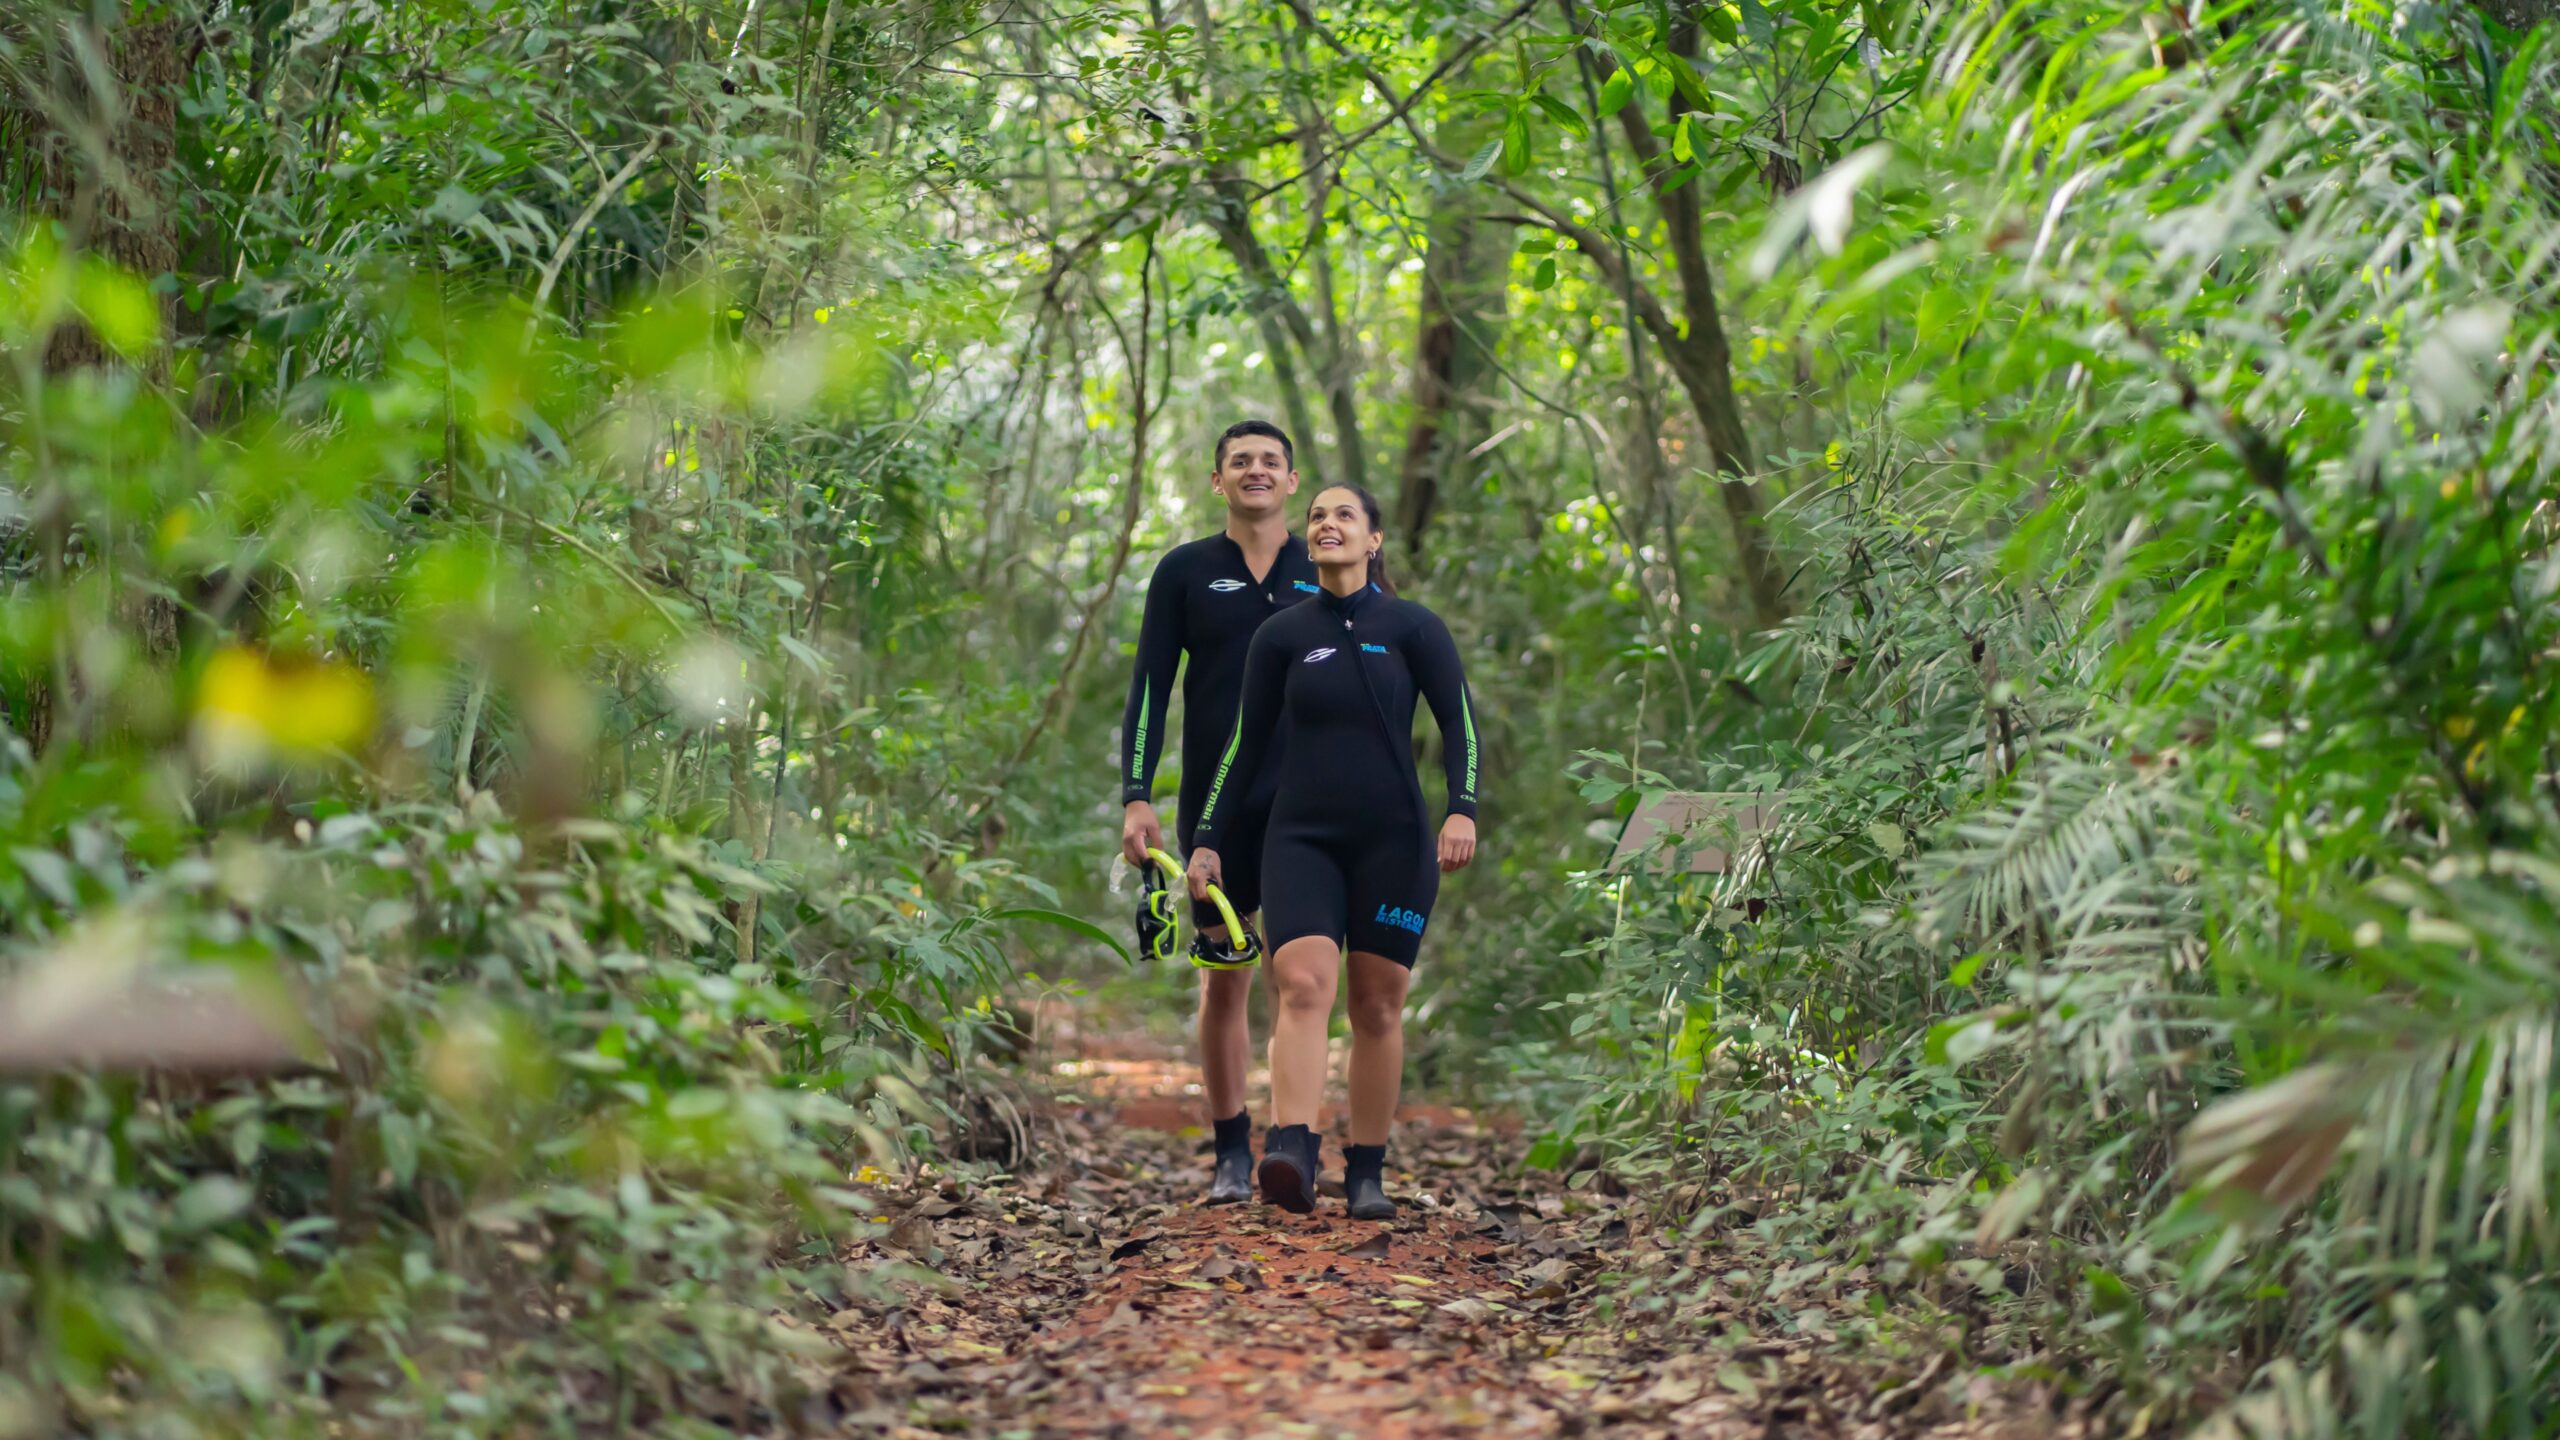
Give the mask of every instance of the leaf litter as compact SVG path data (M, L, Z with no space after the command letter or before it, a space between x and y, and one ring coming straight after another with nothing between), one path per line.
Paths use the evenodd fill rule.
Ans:
M1927 1436L1961 1440L2069 1440L2085 1426L2045 1387L1990 1380L1991 1365L1925 1342L1946 1316L1914 1317L1881 1340L1864 1272L1765 1254L1748 1228L1682 1237L1661 1197L1521 1172L1519 1143L1461 1111L1411 1105L1391 1148L1390 1189L1406 1206L1388 1225L1349 1221L1336 1200L1301 1218L1256 1203L1212 1209L1195 1204L1209 1168L1202 1137L1121 1123L1124 1112L1163 1122L1179 1108L1105 1102L1056 1106L1042 1151L1022 1173L984 1184L948 1178L923 1191L875 1190L891 1225L841 1256L858 1285L822 1331L838 1350L803 1430L904 1440L936 1434L1186 1440L1327 1434L1414 1440L1467 1435L1668 1437Z

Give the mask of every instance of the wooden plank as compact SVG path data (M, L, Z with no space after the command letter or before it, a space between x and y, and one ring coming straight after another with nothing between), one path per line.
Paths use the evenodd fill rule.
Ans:
M1773 825L1784 793L1647 791L1622 828L1607 868L1622 870L1659 835L1666 832L1698 838L1689 855L1686 874L1723 874L1731 867L1731 856L1724 847L1722 824L1729 822L1735 838L1745 840ZM1671 861L1667 854L1654 857L1649 868L1658 873L1668 873Z
M283 994L248 995L232 972L216 968L127 968L73 953L0 982L0 1073L39 1074L70 1069L200 1075L242 1075L300 1068L310 1063L308 1030Z

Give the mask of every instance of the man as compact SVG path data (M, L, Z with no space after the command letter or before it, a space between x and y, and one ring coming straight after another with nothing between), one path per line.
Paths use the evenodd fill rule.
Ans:
M1149 585L1122 735L1123 851L1133 864L1146 865L1145 850L1163 845L1162 830L1152 802L1153 783L1176 666L1187 653L1179 811L1182 858L1188 859L1194 827L1222 750L1234 731L1247 644L1266 618L1316 592L1316 572L1302 540L1288 532L1288 502L1299 486L1291 441L1268 421L1248 420L1229 426L1216 443L1210 484L1227 507L1223 533L1178 546L1157 566ZM1251 970L1203 969L1197 1031L1207 1111L1215 1136L1215 1163L1208 1204L1238 1203L1251 1196L1252 1161L1245 1098ZM1236 914L1249 925L1260 904L1260 847L1279 767L1265 767L1272 779L1245 795L1223 859L1226 893ZM1213 907L1195 902L1194 914L1204 956L1223 952L1230 938Z

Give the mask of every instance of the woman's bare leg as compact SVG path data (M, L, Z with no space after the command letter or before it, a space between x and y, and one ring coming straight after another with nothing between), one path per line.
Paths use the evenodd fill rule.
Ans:
M1387 1144L1399 1098L1404 1054L1402 1022L1412 971L1378 954L1354 951L1349 960L1350 991L1349 1008L1353 1040L1349 1070L1350 1117L1349 1143L1366 1146Z
M1336 941L1322 937L1304 937L1281 946L1267 962L1275 995L1274 1018L1268 1053L1272 1093L1272 1126L1316 1125L1326 1076L1327 1030L1337 990L1340 949Z

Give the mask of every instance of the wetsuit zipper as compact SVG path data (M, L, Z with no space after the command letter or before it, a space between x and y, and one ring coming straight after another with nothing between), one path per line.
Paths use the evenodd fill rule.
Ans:
M1359 647L1353 618L1346 614L1343 628L1352 635L1351 657L1380 724L1380 732L1393 767L1405 773L1416 827L1427 837L1430 829L1427 820L1427 809L1419 782L1417 765L1412 755L1409 735L1404 745L1399 746L1390 721L1367 673L1366 654Z

